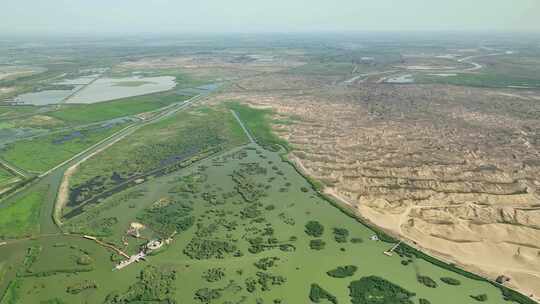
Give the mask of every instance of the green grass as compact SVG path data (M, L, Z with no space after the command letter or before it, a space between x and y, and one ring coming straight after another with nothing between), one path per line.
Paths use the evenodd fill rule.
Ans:
M126 126L124 125L117 125L113 127L101 130L84 129L79 132L83 135L61 143L54 142L61 139L76 131L72 131L39 137L29 140L18 141L9 145L1 152L0 156L6 160L25 170L35 172L43 172L50 169L103 139Z
M42 188L35 191L26 193L16 199L8 205L0 205L0 236L4 238L11 238L32 235L38 232L39 228L40 209L45 197L45 192Z
M191 97L185 96L179 96L172 92L165 92L156 94L133 97L106 102L84 105L65 105L59 110L54 112L48 113L48 115L70 123L88 123L107 120L119 117L127 116L150 111L158 109L174 103L189 99Z
M271 117L273 112L270 110L255 109L237 102L230 102L225 105L237 113L240 118L257 142L258 142L262 145L269 146L278 144L286 148L290 148L288 142L280 138L273 132L271 127L274 122ZM277 123L282 123L282 121L278 119Z
M9 119L13 117L17 117L23 115L30 115L36 112L40 109L40 107L32 106L0 106L0 120L5 120Z
M14 279L14 280L10 282L4 295L0 302L2 304L17 304L20 298L19 293L20 284L20 280L16 279Z

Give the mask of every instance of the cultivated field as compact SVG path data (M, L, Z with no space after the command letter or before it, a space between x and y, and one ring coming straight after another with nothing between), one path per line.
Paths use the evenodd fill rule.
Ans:
M28 140L18 141L8 145L0 151L1 157L13 164L27 171L34 172L43 172L50 169L89 147L123 128L127 124L112 124L110 125L98 126L84 129L55 133L51 135L43 136Z

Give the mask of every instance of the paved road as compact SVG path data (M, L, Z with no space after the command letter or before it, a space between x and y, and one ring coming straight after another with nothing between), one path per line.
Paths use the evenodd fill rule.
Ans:
M24 178L28 176L28 174L21 169L16 167L15 166L10 164L6 161L2 159L0 159L0 165L5 167L19 175Z
M99 79L104 75L102 74L99 75L86 84L83 85L79 88L63 99L62 100L60 103L67 103L67 101L83 90L88 87Z

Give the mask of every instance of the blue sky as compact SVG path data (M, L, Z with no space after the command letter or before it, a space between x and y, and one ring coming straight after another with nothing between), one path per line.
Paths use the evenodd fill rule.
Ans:
M420 30L529 31L540 32L540 0L324 0L189 0L0 0L0 33L6 34L29 33L170 33L193 32L266 32L345 31L394 31L399 30L416 31Z

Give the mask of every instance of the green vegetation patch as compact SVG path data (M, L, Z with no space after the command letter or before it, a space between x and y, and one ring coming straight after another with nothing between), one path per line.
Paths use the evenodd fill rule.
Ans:
M225 273L223 268L210 268L203 273L202 278L206 280L206 281L210 283L212 282L216 282L221 280L225 277Z
M276 266L277 263L280 259L277 257L266 257L259 260L255 263L254 264L258 269L266 271L267 270L271 268Z
M341 228L334 228L333 231L335 241L339 243L346 243L348 240L349 235L349 231L347 229Z
M417 276L417 281L425 286L430 288L434 288L438 287L438 285L433 279L428 276L420 275Z
M347 265L345 266L340 266L327 272L327 275L334 278L342 278L349 277L354 275L358 269L358 267L353 265Z
M150 264L144 268L140 273L138 277L138 281L134 284L130 286L128 290L124 293L114 292L107 296L104 304L144 303L148 302L153 303L174 303L175 288L174 283L176 279L176 271L168 268L159 268Z
M140 113L152 111L169 105L189 99L189 96L180 96L172 92L162 93L132 97L111 101L92 104L78 105L64 105L60 110L48 113L48 115L70 123L88 123L109 120L115 118L132 115Z
M86 290L93 289L97 289L98 287L97 283L93 281L85 280L85 281L74 283L76 284L71 285L66 288L66 292L72 294L78 294Z
M88 148L123 128L126 125L115 125L111 126L69 131L16 142L5 147L1 155L3 158L17 166L28 171L41 172L48 170Z
M289 147L287 141L279 138L272 130L272 126L273 122L271 117L273 111L264 109L257 109L235 102L230 102L226 105L236 112L251 134L259 144L269 148L275 145L278 145L287 148Z
M443 277L439 279L441 280L441 281L449 285L451 285L456 286L461 285L461 281L460 281L457 279L449 277Z
M7 288L2 298L1 299L1 304L16 304L20 302L21 297L20 293L21 283L21 279L14 279L9 283Z
M415 296L415 293L409 291L382 278L375 276L371 276L367 277L364 277L359 280L351 282L349 286L350 295L352 304L375 304L379 303L384 304L392 303L399 304L411 304L414 302L410 299Z
M9 238L27 236L37 233L39 229L39 222L41 206L45 198L45 189L38 189L31 192L27 192L19 196L9 204L4 206L0 205L0 238Z
M186 247L183 252L188 256L193 259L202 260L215 258L218 259L223 259L227 256L232 256L233 253L237 252L237 247L232 243L227 241L219 240L211 240L199 238L194 238Z
M40 107L32 106L5 106L0 104L0 118L2 121L6 121L13 118L18 117L31 115L35 113L41 109Z
M311 301L316 303L320 303L323 301L321 300L326 300L334 304L337 304L338 302L337 298L317 284L311 284L310 293L309 292L309 297Z
M308 235L312 237L320 237L323 235L324 231L324 226L317 221L310 221L306 223L305 228L305 233Z
M165 206L159 201L153 204L149 207L144 209L142 213L137 219L155 231L160 233L164 238L175 232L179 233L188 229L193 225L193 217L190 215L193 209L190 205L176 201L168 202Z
M310 249L315 250L323 250L326 246L326 242L321 239L314 239L316 240L311 240L309 244L310 248Z

